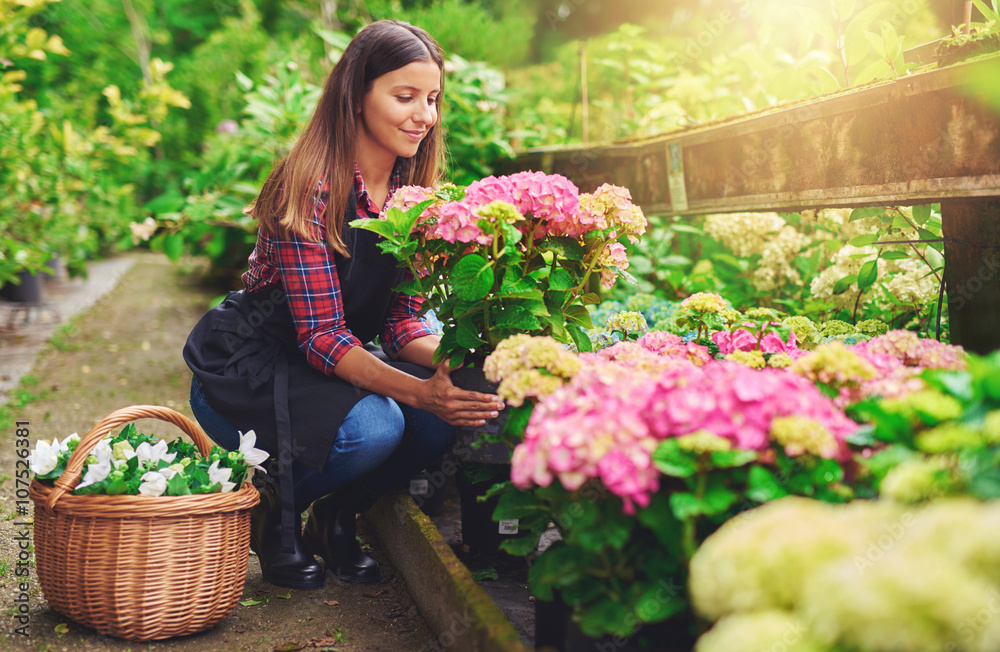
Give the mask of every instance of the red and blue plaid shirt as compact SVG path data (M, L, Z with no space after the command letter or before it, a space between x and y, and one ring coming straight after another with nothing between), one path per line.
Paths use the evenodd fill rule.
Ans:
M247 291L257 291L282 283L289 302L289 307L296 326L298 344L312 366L331 376L338 362L349 349L363 344L346 326L334 253L325 240L325 225L326 193L317 193L312 225L318 242L292 234L287 237L259 231L256 246L249 258L249 268L242 278ZM416 338L436 333L429 324L416 316L423 300L417 297L401 294L390 311L381 336L384 350L390 358L396 359L401 349ZM379 210L369 196L359 171L355 166L354 188L357 199L357 218L379 218ZM393 171L387 201L402 184L398 173ZM407 271L406 279L413 278Z

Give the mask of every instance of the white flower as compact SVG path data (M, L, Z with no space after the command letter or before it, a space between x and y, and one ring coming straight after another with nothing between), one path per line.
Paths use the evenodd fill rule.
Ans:
M167 445L164 440L160 440L154 446L150 446L148 442L143 442L135 449L135 455L138 456L140 467L148 463L154 465L162 460L171 463L176 458L176 452L167 455Z
M235 483L229 481L232 473L232 469L227 467L219 468L219 460L215 460L211 465L208 470L209 479L213 484L217 482L221 483L222 487L221 492L231 492L236 485Z
M81 482L77 485L77 489L105 480L112 470L112 465L110 455L102 461L87 465L87 470Z
M74 441L78 443L81 439L77 433L73 433L65 438L61 444L59 444L59 448L61 452L69 452L69 444Z
M185 467L182 463L178 462L156 470L160 473L168 480L170 480L177 474L183 472Z
M60 451L60 447L58 439L54 439L51 444L47 442L40 440L36 443L35 449L29 455L29 468L37 475L44 475L53 471L57 464Z
M147 471L141 478L142 482L138 490L140 494L152 496L161 496L166 491L167 485L167 479L162 473L155 471Z
M129 224L132 235L133 244L137 245L141 241L146 241L150 239L157 229L157 222L152 217L148 217L142 222L133 222Z
M248 466L252 466L266 473L266 471L259 465L268 459L271 456L265 451L255 448L256 438L254 430L250 430L246 434L239 432L240 438L239 452L242 453L245 461Z

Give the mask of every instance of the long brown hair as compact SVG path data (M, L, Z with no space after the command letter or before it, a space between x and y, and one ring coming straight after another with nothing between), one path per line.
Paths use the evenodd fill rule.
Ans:
M321 178L329 185L325 216L327 243L338 253L349 256L343 238L344 215L353 186L358 132L358 111L376 78L415 62L432 60L443 71L443 52L435 40L422 29L401 21L381 20L366 26L353 38L329 76L313 116L288 155L275 165L256 200L244 212L257 219L262 230L268 232L295 233L305 238L313 238L312 208ZM437 182L443 156L441 129L441 92L436 99L438 119L421 142L415 157L398 160L404 183L431 187Z

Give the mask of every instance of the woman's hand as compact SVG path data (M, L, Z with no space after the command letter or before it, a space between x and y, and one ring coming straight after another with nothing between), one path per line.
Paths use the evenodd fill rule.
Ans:
M488 419L495 418L504 407L503 401L495 395L482 393L460 389L452 383L447 362L436 365L435 375L426 381L426 391L423 403L419 407L435 414L451 425L456 426L476 427L485 424Z

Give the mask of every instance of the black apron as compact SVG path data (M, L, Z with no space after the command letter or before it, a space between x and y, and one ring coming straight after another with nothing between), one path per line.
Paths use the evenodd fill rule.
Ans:
M324 468L338 429L354 405L371 392L313 368L298 345L296 330L283 287L277 285L252 292L231 292L221 304L202 317L187 339L183 352L186 363L202 383L209 406L241 431L255 430L259 447L278 459L282 498L285 514L292 514L293 498L291 464L293 460L319 472ZM347 222L356 217L356 199L352 192L345 217L345 243L352 255L349 259L334 253L346 326L362 343L370 343L381 331L399 294L393 290L402 281L404 270L398 267L394 258L376 247L380 236L370 231L346 227ZM429 378L434 371L406 362L387 362L394 367L419 378ZM291 520L283 518L283 534L291 531Z

